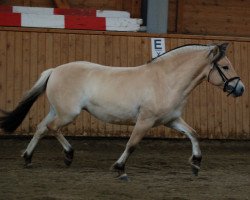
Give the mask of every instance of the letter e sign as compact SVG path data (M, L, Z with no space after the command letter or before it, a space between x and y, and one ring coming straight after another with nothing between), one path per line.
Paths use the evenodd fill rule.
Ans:
M163 52L164 54L166 50L165 49L165 39L163 38L151 38L151 44L152 54L152 58L158 57L159 56L163 54Z

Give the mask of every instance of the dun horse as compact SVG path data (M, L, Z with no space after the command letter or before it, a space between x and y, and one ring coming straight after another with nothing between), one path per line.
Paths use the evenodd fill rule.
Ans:
M182 110L191 91L204 80L222 89L230 95L236 97L241 96L244 91L244 86L226 55L225 56L228 43L217 45L185 45L172 50L146 64L132 68L124 67L110 67L83 61L69 63L44 71L39 79L23 98L17 107L12 112L2 111L2 115L0 118L0 128L7 132L13 132L21 123L33 104L45 90L50 104L50 110L48 114L37 127L35 134L23 154L26 165L30 165L34 149L41 138L48 130L53 131L55 136L61 144L65 152L65 164L70 165L73 159L73 149L69 143L59 131L62 127L72 122L79 114L82 110L86 110L97 118L107 123L135 125L130 138L123 153L111 168L116 171L121 178L127 178L125 171L125 163L138 144L150 128L162 125L176 130L188 137L191 141L192 145L192 155L189 161L192 167L193 172L196 176L200 168L202 155L196 135L195 131L181 118Z

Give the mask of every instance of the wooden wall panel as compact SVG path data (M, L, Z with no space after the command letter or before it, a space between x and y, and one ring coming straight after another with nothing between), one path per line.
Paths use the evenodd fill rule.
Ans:
M176 23L177 28L174 32L178 33L208 35L219 35L250 36L250 0L243 0L239 1L231 0L209 0L211 1L203 0L178 0L174 2L170 1L170 5L173 7L177 4L177 14ZM174 18L170 18L170 31L174 30L173 29L173 22Z
M24 93L32 86L39 76L41 72L49 68L54 67L67 62L77 60L85 60L113 66L129 66L131 67L145 63L151 59L150 48L151 35L143 34L125 35L113 33L109 33L101 34L97 32L90 34L87 32L48 31L39 29L39 31L27 29L20 31L16 30L0 30L0 108L11 110L16 106ZM238 73L241 77L246 86L246 92L243 97L235 99L231 97L227 97L221 90L205 82L195 89L189 99L183 115L185 119L197 132L201 138L232 139L250 139L250 117L249 102L250 98L248 90L250 74L249 70L250 62L249 56L250 50L250 40L243 41L236 38L235 40L231 39L228 55ZM76 120L75 122L63 130L65 135L100 136L129 136L133 128L132 126L118 126L101 122L84 111ZM16 134L33 134L38 123L44 118L48 111L48 104L44 94L33 106L29 114L23 123L18 129ZM203 38L184 36L177 37L177 36L166 35L166 45L168 50L184 44L194 43L207 44L217 42L221 42L224 38L209 37ZM170 138L183 138L184 136L162 126L151 130L147 136Z

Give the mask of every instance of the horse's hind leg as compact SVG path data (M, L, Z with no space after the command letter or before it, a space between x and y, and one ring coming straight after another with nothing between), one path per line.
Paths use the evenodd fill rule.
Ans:
M56 135L56 137L63 147L65 155L64 162L67 166L70 166L73 160L74 154L74 150L70 144L63 135L59 132L57 132Z
M64 150L65 156L64 162L68 167L72 163L74 154L74 151L72 147L68 141L66 139L60 132L60 128L72 122L80 112L81 111L80 108L78 112L73 112L66 114L66 113L62 115L57 115L53 121L47 125L48 129L54 132L55 136L57 139L61 144Z
M39 141L45 134L48 130L47 128L47 124L51 122L55 116L55 114L52 108L51 108L49 113L48 114L37 127L37 129L33 137L27 147L25 151L23 152L22 157L24 158L25 162L25 166L29 166L31 165L32 157L34 150L37 145Z
M192 155L189 161L191 165L193 174L196 176L197 176L200 169L201 160L202 158L201 151L199 145L199 143L197 139L195 130L194 130L181 118L179 118L169 124L167 126L176 130L182 133L188 137L191 141L192 145Z
M118 172L118 178L122 180L128 180L128 178L125 172L125 164L130 155L135 149L138 144L145 135L149 129L153 126L154 122L152 119L143 119L145 120L138 119L136 124L134 128L130 138L126 145L126 147L124 151L120 157L114 164L111 168L112 171L114 171Z

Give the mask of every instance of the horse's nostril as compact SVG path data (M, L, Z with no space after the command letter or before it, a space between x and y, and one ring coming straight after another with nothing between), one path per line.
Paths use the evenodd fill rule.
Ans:
M245 92L244 91L244 87L241 88L241 93Z

